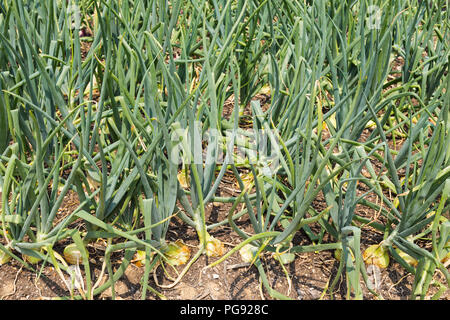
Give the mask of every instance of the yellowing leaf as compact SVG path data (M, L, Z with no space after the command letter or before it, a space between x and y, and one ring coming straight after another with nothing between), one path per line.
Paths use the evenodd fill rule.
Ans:
M185 189L187 189L189 186L190 180L189 175L186 169L182 169L177 175L178 180L181 186Z
M250 189L254 180L253 174L250 172L247 174L243 174L240 176L243 183L245 189L248 190ZM236 185L239 189L239 185L236 181Z
M130 261L133 263L138 267L143 267L145 264L145 251L143 250L137 250L135 254L133 259Z
M268 84L264 85L260 90L259 93L261 94L270 95L271 93L271 89L269 85Z
M439 219L439 222L443 223L449 220L445 217L441 215ZM425 216L428 218L429 218L436 214L436 212L435 211L431 211Z
M443 258L442 258L441 262L444 264L448 262L449 260L450 262L450 252L448 252L446 256Z
M98 189L100 186L100 178L96 172L92 171L87 171L86 176L90 188L94 190Z
M444 264L448 262L449 260L450 262L450 241L447 241L444 247L446 250L446 251L448 250L447 254L441 259L441 262Z
M394 207L398 209L399 205L399 200L397 196L394 200L393 205L394 203Z
M328 118L331 123L334 127L335 128L337 127L335 113L334 113Z

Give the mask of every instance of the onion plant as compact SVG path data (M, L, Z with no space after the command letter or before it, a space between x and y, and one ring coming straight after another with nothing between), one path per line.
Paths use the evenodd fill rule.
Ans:
M288 295L271 287L259 253L271 252L289 276L284 264L292 261L296 253L329 250L341 252L338 271L328 288L330 295L342 275L346 278L347 298L363 299L363 282L377 298L381 294L370 284L367 253L361 252L361 240L368 224L383 234L383 242L376 244L414 275L412 299L427 297L431 283L439 286L436 300L450 283L446 262L449 237L449 104L450 98L448 1L365 1L182 0L70 0L0 0L0 128L1 252L33 270L32 257L53 265L68 287L71 299L91 299L110 287L115 299L114 283L119 280L137 253L144 253L145 270L142 280L142 299L146 299L148 291L163 299L163 295L150 285L150 276L160 265L171 264L173 244L167 236L174 215L197 232L199 248L171 284L156 284L163 288L175 287L202 253L217 259L207 267L217 265L248 244L256 248L252 258L266 290L272 298L287 299ZM93 274L88 256L89 243L105 238L105 257L100 278ZM215 228L228 224L242 242L228 252L212 234ZM74 270L56 250L58 242L71 241L83 258ZM232 203L226 220L208 223L207 206L213 202ZM237 195L223 198L217 195L226 174L231 174L239 187ZM60 216L66 195L75 194L80 203L70 214ZM357 206L364 206L383 215L378 222L358 214ZM246 216L253 231L245 232L234 220ZM118 250L126 253L115 271L111 257ZM445 275L446 284L432 279L436 268ZM304 234L309 244L296 245L295 235ZM325 209L317 211L313 203L321 196ZM66 280L63 271L70 274L80 295ZM81 265L85 270L85 283L76 277ZM419 240L430 244L430 248L419 245ZM100 286L103 273L109 280ZM373 195L382 201L373 203Z

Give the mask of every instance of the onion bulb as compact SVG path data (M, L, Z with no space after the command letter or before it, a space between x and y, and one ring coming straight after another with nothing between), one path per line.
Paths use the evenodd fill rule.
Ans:
M189 247L185 245L181 239L179 239L174 242L169 243L165 249L164 248L163 253L166 257L168 263L174 266L182 265L183 264L187 263L190 257L190 251Z
M240 255L242 260L247 263L251 263L253 260L258 250L258 248L250 244L245 244L239 251Z
M0 266L4 264L5 264L11 260L11 256L2 251L0 251Z
M336 249L334 252L334 257L339 261L341 260L342 250L343 249ZM351 255L353 263L355 260L355 258L353 253L350 249L349 251Z
M402 251L398 248L397 247L396 251L402 259L403 259L410 265L414 267L416 267L418 263L418 261L408 254Z
M32 264L36 264L38 263L43 259L36 257L24 254L23 255L24 259L29 263ZM42 250L38 251L39 250L33 250L33 251L42 253Z
M377 245L372 245L367 248L364 252L363 254L363 258L366 264L369 265L375 265L382 269L386 268L389 264L389 256L386 248L384 247L380 244L375 244Z
M225 248L223 243L219 240L211 236L209 236L206 245L206 255L209 257L219 257L225 254Z
M283 253L279 253L275 254L278 256L280 262L285 265L288 264L292 263L295 259L295 255L294 253L284 252Z
M74 265L83 263L83 259L82 254L74 242L65 247L63 254L66 261L70 264Z

